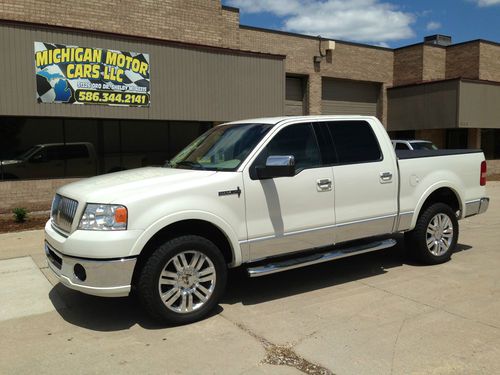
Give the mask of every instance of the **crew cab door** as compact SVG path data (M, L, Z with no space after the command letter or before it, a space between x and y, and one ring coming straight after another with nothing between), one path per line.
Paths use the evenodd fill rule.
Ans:
M395 155L388 139L386 143L380 144L379 140L385 141L387 137L383 128L377 123L366 120L330 121L326 124L330 133L337 159L333 168L335 196L336 237L336 243L367 237L392 233L394 224L397 217L398 187L398 173Z
M299 123L285 126L279 130L261 150L244 173L244 182L246 205L246 213L250 259L254 260L307 249L334 244L334 227L335 221L334 210L333 171L331 167L324 165L315 133L310 123ZM264 166L269 156L294 156L296 170L294 176L265 179L258 179L255 168Z

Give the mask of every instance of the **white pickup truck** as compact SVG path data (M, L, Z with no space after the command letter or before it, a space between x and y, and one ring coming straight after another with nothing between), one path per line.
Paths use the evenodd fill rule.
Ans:
M376 118L363 116L308 116L252 119L220 125L200 136L163 167L148 167L85 179L60 188L53 201L51 219L47 222L45 248L49 266L66 287L97 296L125 296L134 291L152 316L171 323L187 323L203 318L216 306L225 288L228 267L244 266L252 278L335 259L383 249L395 245L394 234L405 232L406 245L423 263L436 264L449 260L458 239L458 220L487 211L489 200L485 195L486 164L481 150L437 150L401 152L397 155L383 126Z

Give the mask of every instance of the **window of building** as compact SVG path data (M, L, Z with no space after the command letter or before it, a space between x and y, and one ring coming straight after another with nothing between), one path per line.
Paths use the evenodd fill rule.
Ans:
M404 143L399 142L395 144L397 145L396 146L395 149L398 150L409 150L409 147Z
M338 157L339 163L344 164L370 162L378 161L382 159L382 154L376 137L370 125L364 121L335 121L328 124L330 130Z
M404 130L400 131L389 131L388 133L390 138L396 140L410 140L415 139L415 130Z
M481 147L485 155L486 159L500 159L500 129L481 129Z
M191 122L104 120L98 119L0 117L0 180L60 178L67 177L85 177L127 169L153 165L162 165L177 152L210 127L211 123Z
M468 146L468 129L446 129L446 149L466 149Z

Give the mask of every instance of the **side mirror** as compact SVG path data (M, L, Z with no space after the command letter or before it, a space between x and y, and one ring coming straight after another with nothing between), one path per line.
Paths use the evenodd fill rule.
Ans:
M295 175L295 161L294 156L269 156L266 161L266 165L263 167L256 167L256 170L258 179L268 179L280 177L291 177Z

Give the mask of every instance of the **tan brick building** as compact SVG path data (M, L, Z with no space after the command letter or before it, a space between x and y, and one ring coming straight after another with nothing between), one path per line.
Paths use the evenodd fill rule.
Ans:
M21 205L44 208L58 185L75 178L127 168L158 164L171 157L196 136L214 124L243 118L289 114L364 114L378 116L392 136L430 139L441 147L482 147L489 159L500 159L500 44L481 40L455 44L440 36L415 45L394 49L330 40L240 25L238 9L222 6L220 0L122 0L74 2L19 0L3 0L0 4L0 71L4 79L0 97L0 179L0 211ZM62 54L80 50L122 51L124 58L137 56L148 63L148 73L141 77L122 66L110 66L109 61L70 61ZM125 82L115 82L121 93L112 95L93 92L111 90L108 86L91 86L103 78L85 76L84 72L61 91L55 86L62 84L53 75L59 71L68 80L78 65L88 65L88 69L113 69L126 77ZM51 51L56 57L52 64L36 65L36 52ZM500 169L493 160L489 171Z

